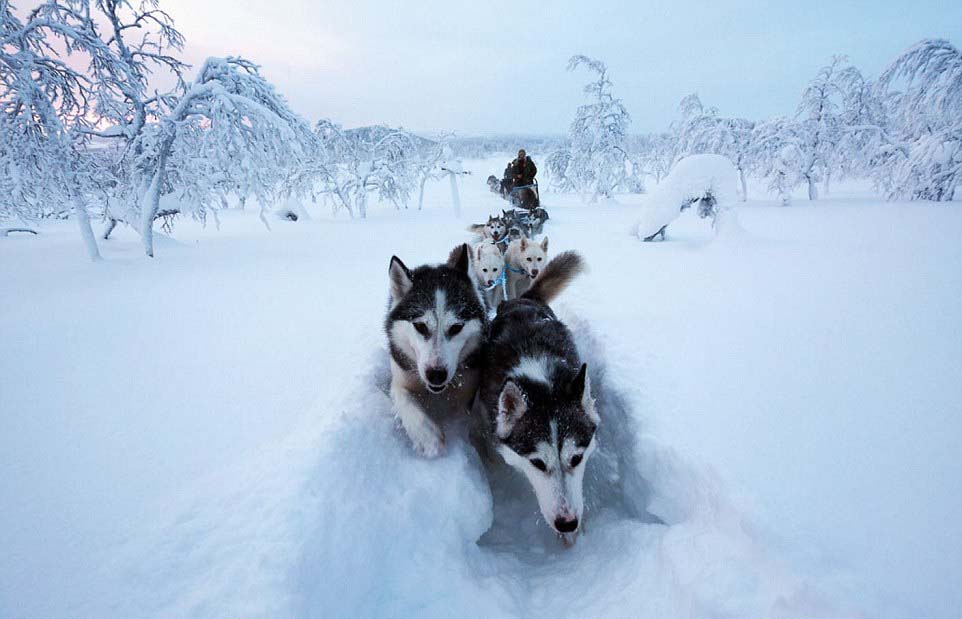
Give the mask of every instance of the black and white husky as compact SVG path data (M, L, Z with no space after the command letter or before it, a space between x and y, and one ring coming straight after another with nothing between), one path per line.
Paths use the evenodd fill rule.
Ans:
M484 369L479 394L487 439L510 466L522 472L531 484L546 522L560 535L576 534L579 529L584 509L583 482L586 462L596 447L595 431L599 423L587 375L587 365L581 362L571 332L555 315L548 305L583 268L583 261L576 252L563 252L548 263L529 289L516 299L503 302L491 324L484 354Z
M389 269L390 283L390 304L385 326L390 348L392 378L390 392L396 413L417 452L427 457L435 457L444 451L443 431L431 417L454 411L460 413L467 410L476 392L480 374L480 349L487 321L484 301L471 273L470 254L467 244L452 251L447 263L437 266L421 266L411 271L397 256L392 257Z

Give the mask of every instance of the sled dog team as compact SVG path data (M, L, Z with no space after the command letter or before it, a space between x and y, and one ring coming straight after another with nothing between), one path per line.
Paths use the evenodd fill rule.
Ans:
M599 423L585 364L581 362L571 332L555 315L549 305L585 267L582 258L576 252L565 252L547 260L548 238L538 243L523 237L508 241L505 222L494 216L485 225L471 226L483 239L471 248L466 243L453 249L445 263L410 268L394 255L389 265L390 303L385 323L391 362L391 396L396 413L415 450L424 457L436 457L444 451L445 436L433 416L470 413L475 422L477 437L513 467L525 475L535 493L544 520L567 543L573 542L580 528L584 509L583 484L585 465L596 446L595 431ZM497 314L489 320L489 310Z

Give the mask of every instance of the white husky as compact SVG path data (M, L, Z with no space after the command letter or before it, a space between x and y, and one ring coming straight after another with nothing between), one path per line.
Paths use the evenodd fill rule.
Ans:
M504 298L507 287L507 272L505 268L505 259L497 245L489 241L484 241L474 246L474 256L473 267L475 279L483 292L489 309L496 309Z
M529 288L532 282L544 268L547 262L548 238L546 237L539 243L534 242L523 236L511 242L505 254L505 262L508 273L507 289L508 299L516 299Z

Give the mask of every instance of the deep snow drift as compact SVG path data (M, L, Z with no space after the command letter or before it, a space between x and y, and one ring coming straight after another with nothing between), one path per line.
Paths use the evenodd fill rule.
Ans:
M962 535L952 516L962 510L956 487L962 467L962 353L959 349L962 213L948 205L895 205L849 196L786 208L758 199L736 209L745 233L715 239L707 220L679 219L666 242L642 244L626 233L650 198L626 198L624 206L582 207L573 196L544 195L552 253L576 247L592 267L555 305L576 332L590 366L602 417L599 451L588 463L586 533L567 551L549 534L526 484L501 464L483 461L464 437L463 420L449 420L449 453L434 462L415 457L390 412L381 322L386 301L388 260L394 252L409 264L441 260L455 243L469 239L463 227L504 206L482 183L501 161L470 163L475 175L462 179L464 219L451 216L446 182L433 187L425 212L371 208L371 221L349 222L310 206L311 221L274 221L269 234L251 213L224 213L220 232L182 223L175 239L158 239L158 259L147 261L129 230L103 245L104 264L86 263L72 226L47 225L40 236L0 238L2 412L0 428L0 617L186 617L484 616L779 617L952 617L960 606Z

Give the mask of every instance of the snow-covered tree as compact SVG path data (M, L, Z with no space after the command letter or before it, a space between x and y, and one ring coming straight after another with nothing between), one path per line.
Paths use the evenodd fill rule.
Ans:
M189 208L194 216L201 217L220 206L225 184L231 185L235 176L243 175L248 186L261 205L261 216L265 223L264 208L283 193L280 184L290 176L290 169L304 162L312 136L305 122L292 111L270 83L261 76L256 65L243 58L207 58L193 82L165 116L142 133L138 140L138 167L149 172L139 199L140 230L146 254L153 257L153 223L160 212L161 195L170 193L180 197L181 208Z
M596 79L583 88L590 102L579 107L569 130L570 156L563 176L576 190L591 194L591 200L596 201L599 197L610 198L617 189L623 188L633 170L627 148L628 131L630 116L621 100L612 95L612 83L608 77L608 69L603 62L579 54L569 59L568 68L569 72L583 66L596 75Z
M952 200L957 187L962 181L962 52L945 40L923 40L905 51L883 72L878 81L878 91L890 111L894 127L881 149L881 159L875 173L876 180L892 198L905 197L913 199Z
M61 58L62 53L88 58L92 64L111 67L111 59L91 30L84 3L61 4L55 1L44 2L20 20L9 1L0 0L0 103L1 108L0 131L0 216L29 220L38 216L52 204L69 205L91 260L100 258L89 220L86 197L96 189L95 181L99 178L96 161L87 155L85 130L90 128L95 94L93 83L75 65Z
M716 108L704 108L697 94L691 94L684 98L679 107L683 117L676 127L676 156L680 157L695 154L719 154L729 159L738 171L741 189L740 199L744 202L747 198L746 175L749 171L753 122L745 119L720 117Z
M752 131L750 158L754 163L754 169L759 175L768 180L768 188L779 195L783 205L789 205L791 201L791 190L804 180L802 173L806 160L801 147L802 139L798 123L788 118L776 117L776 118L756 124Z
M110 66L92 62L89 71L96 92L95 111L98 117L97 127L89 131L98 138L118 142L120 151L112 170L115 181L108 194L105 216L109 223L103 237L107 239L118 221L133 221L139 208L138 203L153 170L137 167L143 161L144 131L152 130L148 123L154 122L169 112L185 89L184 74L188 66L174 55L183 48L184 39L167 13L160 9L157 0L144 0L136 4L128 0L96 0L92 6L97 12L97 19L91 20L91 27L111 56ZM165 91L151 91L151 79L160 72L165 73L172 85Z
M843 142L844 128L842 115L849 89L863 80L856 68L848 64L844 56L834 56L829 64L821 68L816 76L806 87L796 112L800 141L798 145L803 157L799 174L807 185L809 200L818 199L817 181L824 180L827 188L834 172L840 168L842 159L840 146Z
M445 171L441 170L442 162L454 156L449 144L450 134L443 133L434 140L421 139L417 145L415 157L412 164L418 187L418 210L422 210L425 187L429 180L438 180L443 177Z

